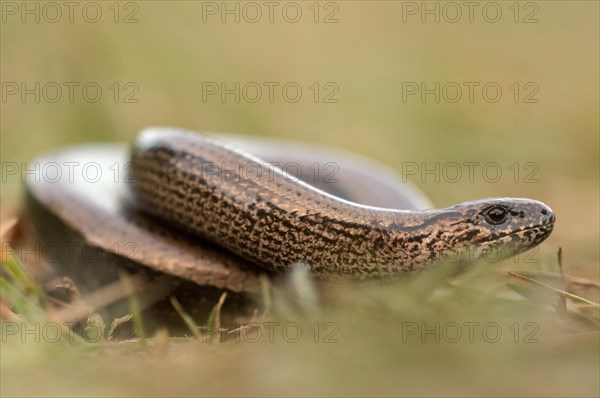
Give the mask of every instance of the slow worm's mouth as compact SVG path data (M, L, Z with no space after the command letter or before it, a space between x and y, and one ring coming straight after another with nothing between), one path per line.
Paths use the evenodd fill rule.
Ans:
M554 226L554 222L547 222L549 223L529 227L489 239L483 239L473 244L474 246L479 248L482 252L484 257L490 259L495 262L501 259L517 255L530 249L536 246L548 238L552 231Z
M503 237L515 236L516 235L524 233L528 231L532 231L536 230L540 231L544 230L544 231L548 230L548 235L550 234L554 227L554 221L551 222L534 226L522 229L522 230L515 231L505 235Z
M507 234L499 239L500 245L504 245L508 250L510 255L514 255L530 249L538 245L549 237L554 227L554 222L548 222L548 223L527 228Z
M542 242L550 235L554 227L554 221L547 223L529 227L494 237L483 238L473 243L476 245L481 245L498 246L507 245L516 246L519 252L525 250Z

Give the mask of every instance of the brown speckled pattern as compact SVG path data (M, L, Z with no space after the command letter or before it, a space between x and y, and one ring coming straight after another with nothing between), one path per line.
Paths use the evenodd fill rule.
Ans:
M498 198L469 202L448 208L423 211L405 211L370 207L343 200L285 176L282 172L241 151L208 137L175 130L155 129L142 133L131 150L135 177L131 187L137 206L179 228L209 240L263 267L278 272L286 272L298 264L306 264L315 275L330 278L364 279L417 271L443 258L453 251L472 246L483 248L501 246L512 254L533 247L541 242L551 233L555 218L550 208L540 202L526 199ZM502 208L509 217L498 226L486 219L487 211L494 206Z

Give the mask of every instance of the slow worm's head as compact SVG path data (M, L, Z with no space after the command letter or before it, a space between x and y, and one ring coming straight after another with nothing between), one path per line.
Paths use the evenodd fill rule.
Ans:
M463 203L445 210L450 214L454 214L446 224L449 230L453 230L456 246L475 246L483 251L495 249L500 252L498 258L510 256L529 249L539 244L547 238L553 230L555 219L554 213L548 206L541 202L528 199L502 198L495 198Z

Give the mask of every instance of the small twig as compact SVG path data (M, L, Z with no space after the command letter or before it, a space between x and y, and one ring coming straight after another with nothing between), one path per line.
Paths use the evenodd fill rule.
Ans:
M106 340L111 341L115 341L115 332L118 327L128 322L132 319L132 315L128 314L124 316L119 318L115 318L112 322L106 335Z
M562 247L559 247L557 255L558 265L563 289L566 293L570 290L565 276L562 259ZM557 313L564 316L567 312L567 307L566 298L565 294L560 293L558 298L556 306Z
M110 304L130 294L132 294L142 289L144 277L137 275L128 278L129 286L125 285L122 281L118 281L98 289L80 299L75 301L72 305L66 305L64 308L52 313L53 320L60 322L71 322L78 321L83 318L96 309Z
M524 280L528 282L533 283L548 289L558 294L562 294L566 297L574 301L578 302L582 302L600 308L600 304L589 300L582 297L551 286L513 271L509 271L508 274L517 278Z
M584 287L595 288L600 288L600 282L592 280L586 278L564 275L570 285L576 285ZM549 278L556 279L562 277L559 273L539 271L517 271L522 275L532 278L538 277L539 278Z
M563 254L562 247L559 247L558 251L557 256L559 271L563 283L563 287L565 291L568 291L568 282L565 276L563 265Z
M257 322L258 314L258 309L254 309L253 315L249 322L245 324L231 330L226 333L229 334L234 334L239 332L240 333L253 327L257 327L256 320Z

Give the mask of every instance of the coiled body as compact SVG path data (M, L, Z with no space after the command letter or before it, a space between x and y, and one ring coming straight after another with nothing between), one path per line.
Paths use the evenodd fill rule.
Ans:
M145 211L176 227L211 241L274 272L285 272L300 264L306 264L316 275L345 278L370 278L412 272L426 267L454 251L473 245L486 247L512 244L511 253L524 250L543 241L552 230L554 216L549 208L540 202L523 199L494 199L466 203L449 208L423 211L406 211L365 206L338 198L301 182L257 158L210 138L175 130L156 129L143 132L134 145L131 158L134 172L134 181L131 185L134 203ZM501 208L510 216L502 223L489 222L487 214L492 209Z

